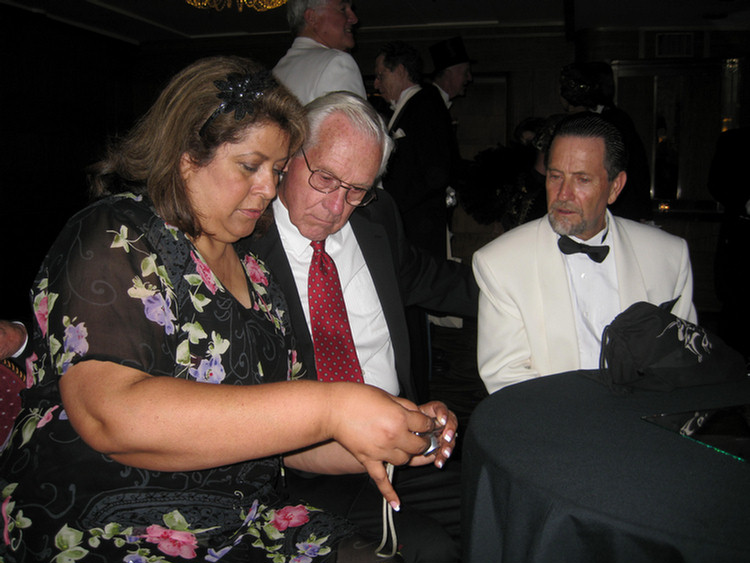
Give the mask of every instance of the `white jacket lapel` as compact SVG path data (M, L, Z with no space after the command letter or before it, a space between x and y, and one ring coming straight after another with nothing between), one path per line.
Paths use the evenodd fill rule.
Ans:
M557 366L579 366L578 345L574 320L573 305L570 292L567 272L562 255L557 246L558 235L553 231L545 217L540 223L537 238L539 276L542 300L539 313L544 321L547 348L546 355L551 373L558 371ZM540 365L539 369L546 369Z

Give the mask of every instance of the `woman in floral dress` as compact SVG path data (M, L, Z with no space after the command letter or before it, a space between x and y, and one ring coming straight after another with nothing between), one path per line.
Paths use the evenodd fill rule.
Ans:
M352 548L355 531L345 520L284 497L281 453L296 452L289 460L296 467L321 472L367 471L380 479L384 461L401 464L424 449L424 440L413 433L429 430L432 422L412 404L362 384L306 381L304 367L297 362L283 297L263 264L241 247L273 197L288 156L299 148L306 130L303 108L268 72L244 58L216 58L200 60L176 75L135 129L95 167L93 189L100 199L70 219L44 261L32 290L36 324L23 407L0 463L3 534L0 561L113 562L198 561L304 563L371 560ZM394 494L387 481L380 486L391 499Z

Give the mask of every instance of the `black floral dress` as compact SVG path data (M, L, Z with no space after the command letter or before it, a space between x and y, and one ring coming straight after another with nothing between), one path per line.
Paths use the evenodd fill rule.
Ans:
M247 275L253 307L246 309L225 290L185 234L161 220L146 199L129 193L96 202L71 219L47 256L31 291L36 322L32 355L28 362L24 406L0 463L3 536L0 546L0 561L113 562L142 563L180 561L306 563L324 562L335 550L336 542L353 531L347 522L309 506L286 500L279 480L281 465L278 456L205 470L174 472L153 471L123 465L91 449L72 429L61 401L58 382L69 366L87 358L118 363L158 376L181 378L210 384L251 385L302 378L305 372L297 360L283 296L260 260L236 246Z

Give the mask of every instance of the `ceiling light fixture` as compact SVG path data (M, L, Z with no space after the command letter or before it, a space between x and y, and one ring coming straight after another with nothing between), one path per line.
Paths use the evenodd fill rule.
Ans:
M286 0L235 0L238 11L242 11L243 7L248 7L257 11L265 11L279 7L286 3ZM190 5L198 8L207 9L211 8L220 11L226 8L231 8L234 0L185 0Z

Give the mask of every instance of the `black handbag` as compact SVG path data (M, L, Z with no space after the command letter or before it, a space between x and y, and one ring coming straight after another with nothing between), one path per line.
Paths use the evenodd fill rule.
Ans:
M645 302L637 302L618 315L603 331L600 358L600 369L592 376L611 387L612 391L621 392L635 388L660 391L669 391L676 388L738 380L747 377L747 367L741 354L729 346L717 336L704 328L675 316L671 311L677 299L658 305Z

